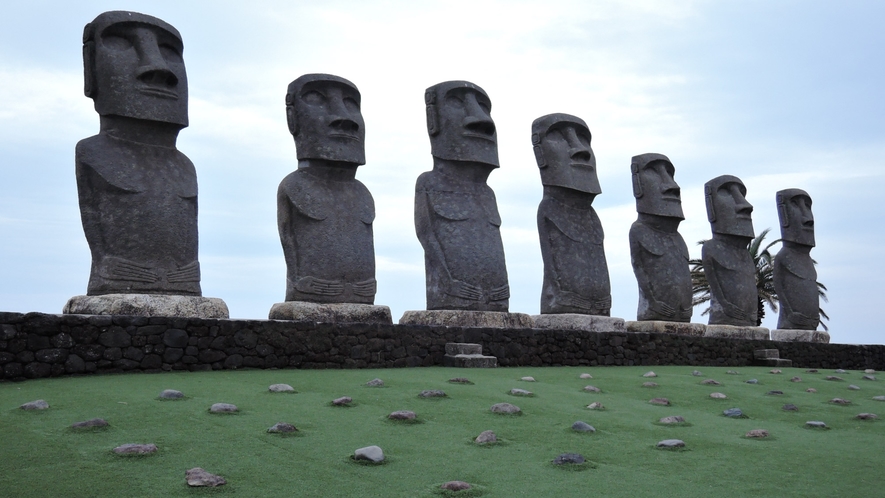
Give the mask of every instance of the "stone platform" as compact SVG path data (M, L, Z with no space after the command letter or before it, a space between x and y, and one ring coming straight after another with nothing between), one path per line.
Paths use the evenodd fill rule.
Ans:
M627 332L640 333L660 333L678 335L699 337L704 336L706 329L706 325L698 323L659 321L627 321L625 324Z
M365 304L343 303L316 303L297 301L287 301L273 304L268 316L269 320L308 321L322 323L369 323L392 324L392 317L389 307Z
M229 310L223 299L192 296L142 294L107 294L105 295L91 296L81 295L70 298L63 308L63 314L100 315L122 315L152 317L183 317L190 318L223 319L229 318Z
M413 310L405 312L398 322L401 325L422 325L477 328L475 327L483 327L513 329L529 328L533 327L532 319L529 315L521 313L456 310Z
M762 327L742 326L722 325L707 324L705 328L704 337L711 337L737 339L762 340L769 340L770 336L770 332L768 328Z
M774 329L770 331L771 336L771 340L783 342L801 342L824 343L830 343L830 335L824 331L801 330L785 329Z
M543 329L570 330L577 330L595 332L626 332L624 319L615 317L565 313L567 314L550 314L532 315L534 328Z
M497 367L497 358L493 356L484 356L482 353L482 345L470 343L446 343L445 348L445 355L443 358L443 365L447 367L474 368L492 368Z

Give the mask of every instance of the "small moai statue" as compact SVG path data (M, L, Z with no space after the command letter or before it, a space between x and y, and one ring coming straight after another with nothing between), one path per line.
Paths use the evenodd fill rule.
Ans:
M426 310L456 310L508 312L510 294L500 229L501 222L494 193L487 183L488 175L499 166L496 128L491 116L491 102L486 92L475 84L464 81L447 81L428 88L425 93L427 125L433 159L433 169L420 175L416 182L415 205L416 234L424 249L426 277Z
M708 181L704 187L707 212L712 231L712 239L705 241L702 247L702 263L711 292L709 325L729 325L741 327L757 327L758 297L755 278L755 266L747 248L754 235L751 215L753 207L746 199L746 188L739 178L729 175L723 175Z
M372 321L390 322L388 307L370 307L356 314L352 312L360 307L341 308L312 306L304 303L373 305L376 292L373 224L375 216L374 201L368 189L355 176L358 167L365 164L365 124L360 110L361 96L355 85L344 78L326 74L306 74L289 83L286 98L286 114L288 127L295 140L298 168L281 181L277 196L279 233L287 267L285 303L275 304L268 316L272 319L309 319L319 321ZM373 318L371 308L381 308L382 316Z
M602 225L592 205L595 198L601 191L596 171L596 158L591 148L591 134L584 120L571 115L558 113L537 118L532 125L532 143L543 186L543 197L538 207L537 220L544 270L541 298L540 314L575 314L609 316L611 305L611 285L603 244L604 235Z
M820 322L819 305L819 291L817 283L817 274L810 252L815 245L814 220L811 208L812 201L808 193L804 190L793 188L776 192L776 201L780 223L783 246L774 258L773 269L773 279L780 306L777 329L816 330Z
M83 38L85 95L94 100L95 111L100 115L100 134L79 141L75 153L76 175L82 224L93 258L86 296L74 296L65 307L64 313L193 316L209 318L227 318L228 311L222 300L201 297L200 266L198 260L197 179L194 164L175 147L179 132L188 125L188 90L181 35L174 27L155 17L133 12L112 11L103 13L85 26Z
M676 229L684 218L681 202L680 189L674 179L675 169L670 160L662 154L648 153L632 157L631 169L633 189L638 215L629 232L629 241L632 267L638 283L639 298L637 321L690 322L692 314L692 284L688 261L689 255L685 241Z

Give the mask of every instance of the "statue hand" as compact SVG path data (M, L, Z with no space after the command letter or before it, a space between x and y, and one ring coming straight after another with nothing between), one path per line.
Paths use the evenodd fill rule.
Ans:
M493 289L489 292L489 297L490 301L498 301L502 300L509 299L510 295L509 288L509 284L505 284L497 288Z
M464 299L478 301L482 299L482 290L478 287L468 284L465 282L457 280L453 280L447 292L450 295Z
M344 284L340 282L315 278L315 277L308 276L300 278L297 282L295 286L297 290L304 293L328 296L334 296L339 295L343 292Z

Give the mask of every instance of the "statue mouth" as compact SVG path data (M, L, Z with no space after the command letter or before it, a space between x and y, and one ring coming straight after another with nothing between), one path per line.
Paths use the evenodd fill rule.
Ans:
M354 134L343 133L339 132L340 133L333 133L329 135L330 137L335 138L342 138L351 140L359 142L360 140L359 136L358 136Z
M572 167L582 169L586 169L591 171L595 169L595 165L589 163L577 162L573 162L569 164Z
M179 98L178 93L171 90L160 88L152 87L140 88L139 92L146 95L167 99L176 100Z
M466 131L461 135L465 137L470 137L483 139L493 143L496 141L494 137L486 134Z

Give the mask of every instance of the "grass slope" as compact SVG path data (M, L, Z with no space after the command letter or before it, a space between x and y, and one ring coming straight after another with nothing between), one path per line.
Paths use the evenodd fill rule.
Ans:
M884 412L885 404L870 399L885 392L881 383L861 380L858 371L841 375L846 382L825 381L824 375L791 368L776 376L764 368L742 368L739 375L727 375L725 368L702 367L703 377L691 376L692 367L655 367L656 380L641 377L650 367L566 368L323 370L227 371L67 378L0 384L0 497L169 496L443 496L436 488L447 480L463 480L478 486L470 497L556 496L707 497L715 495L755 497L876 496L881 493L885 426L882 420L862 421L852 418L860 412ZM186 487L183 471L198 466L225 477L229 484L213 489ZM348 458L357 447L379 445L389 460L381 466L359 465ZM125 443L155 443L160 451L144 457L118 457L110 449ZM568 471L549 463L562 452L580 452L591 462L579 471ZM96 417L106 418L110 427L79 432L70 428L71 423ZM523 408L522 416L493 415L488 408L497 402L511 402ZM265 429L282 420L299 428L297 437L267 434ZM472 439L489 428L495 431L501 443L486 448L473 444ZM386 420L388 412L414 410L420 423L406 424ZM235 403L242 412L234 415L208 414L209 405L218 402ZM688 447L681 451L658 450L654 443L667 438L683 439ZM41 412L25 412L17 406L36 399L46 399L52 408ZM156 399L161 389L180 389L188 398L171 402ZM682 414L688 424L674 427L657 424L659 417ZM580 419L596 427L596 434L577 434L569 426ZM747 440L743 434L756 427L771 431L769 440ZM298 394L268 393L268 384L290 383ZM422 389L443 389L449 397L425 400L417 396ZM353 407L332 407L329 401L344 394L354 397ZM749 418L729 419L720 413L730 407L740 407ZM805 429L807 420L825 420L831 430ZM512 397L507 391L517 387L535 392L533 397ZM673 405L665 408L647 403L653 397L668 397ZM466 375L474 385L449 384L447 378ZM373 389L362 384L378 376L387 386ZM853 400L847 407L827 403L833 396ZM588 383L603 389L599 395L581 392ZM594 412L584 407L597 400L608 409ZM708 398L715 391L729 395L727 401ZM787 402L799 406L799 413L780 409ZM718 379L720 386L701 385L704 378ZM655 388L640 387L648 379L660 384ZM784 390L782 397L765 394L772 389ZM585 370L595 377L589 381L578 378ZM517 380L529 374L538 380L532 383ZM847 390L849 382L861 386L861 391ZM748 378L759 378L759 385L744 384ZM792 375L802 376L803 383L789 382Z

